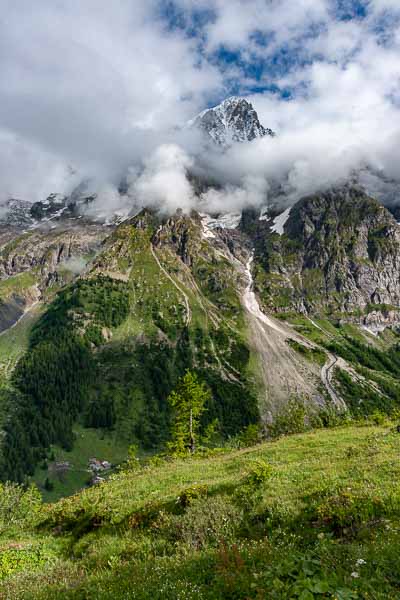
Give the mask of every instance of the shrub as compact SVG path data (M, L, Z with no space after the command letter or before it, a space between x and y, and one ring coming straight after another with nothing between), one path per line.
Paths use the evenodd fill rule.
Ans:
M335 408L330 406L326 406L313 415L310 416L310 424L312 428L330 428L342 426L347 425L352 423L352 417L349 411L340 412Z
M259 424L249 424L237 437L239 447L249 447L257 445L260 441L260 428Z
M11 527L16 526L21 527L34 525L38 520L42 505L42 499L39 491L34 485L26 489L21 485L10 483L5 484L0 484L0 533L5 531Z
M271 476L273 471L272 466L268 463L260 459L253 460L252 466L244 480L244 485L257 489L265 483Z
M241 483L238 487L235 495L237 503L248 510L254 509L261 499L262 495L262 488L266 481L270 479L273 473L271 465L260 459L253 461L251 468L243 479Z
M13 574L22 570L26 571L41 567L46 563L49 557L42 549L41 547L33 548L20 548L15 547L2 550L0 554L0 580L4 579Z
M355 533L361 525L370 523L383 518L389 513L393 511L393 503L391 498L384 498L377 494L372 495L360 494L355 489L339 489L334 492L322 493L322 497L315 503L312 511L314 520L327 527L333 532L338 535L346 534L350 532Z
M240 509L231 503L228 498L221 496L206 499L200 498L192 502L188 507L183 515L179 516L171 516L168 526L169 534L173 536L176 540L193 549L198 550L207 546L216 547L222 542L233 541L242 516Z
M305 399L292 397L284 408L275 417L273 423L268 426L268 432L272 437L276 437L283 435L298 433L302 433L310 428L307 417L307 412L304 400Z
M388 424L388 418L387 414L385 414L378 410L376 410L368 417L368 421L375 425L383 426Z
M208 490L207 486L203 485L193 485L183 490L180 494L177 499L177 503L183 508L185 508L189 506L196 500L207 495Z

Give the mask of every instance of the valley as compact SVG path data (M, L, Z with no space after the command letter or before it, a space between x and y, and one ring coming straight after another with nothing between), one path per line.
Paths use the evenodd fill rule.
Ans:
M152 0L145 2L93 0L5 0L0 7L0 600L400 600L400 111L400 0Z
M235 229L208 227L197 213L160 218L154 211L144 210L114 227L91 224L69 227L62 223L55 229L16 238L11 249L9 240L1 252L10 275L5 280L3 306L23 290L18 277L29 275L25 313L16 315L11 325L0 335L3 381L3 419L7 424L9 408L17 403L18 428L34 425L23 446L12 437L17 425L9 422L10 442L3 441L8 477L17 469L19 479L34 475L43 487L44 478L37 465L52 454L59 458L67 448L72 453L78 426L83 435L107 438L126 451L134 443L145 453L158 451L168 439L168 409L164 400L184 369L195 369L216 394L202 422L205 429L215 421L220 442L238 434L249 425L259 423L261 435L269 437L275 426L297 404L312 422L322 413L357 416L378 410L393 411L400 394L393 367L385 367L381 357L388 349L397 366L396 298L381 298L391 302L390 311L382 304L360 305L357 311L338 312L338 299L348 293L357 294L352 274L341 293L325 292L336 304L326 305L320 288L307 288L308 271L315 273L313 264L298 276L293 273L301 254L281 265L286 246L292 244L290 215L298 209L296 205L277 234L266 219L249 221ZM365 324L372 313L393 320L379 336L371 336ZM70 361L76 365L73 384L80 401L65 393L63 366ZM59 397L64 416L53 407L42 425L43 397ZM25 412L26 392L36 412L34 419ZM48 356L60 361L49 379ZM360 405L348 403L348 394L360 394ZM381 217L392 229L398 227L388 213ZM337 268L342 269L348 257L337 257ZM55 489L76 491L54 481ZM303 246L313 257L312 243ZM342 236L343 223L338 220L338 235ZM283 297L288 297L288 305L280 305ZM292 283L297 276L303 288ZM371 200L365 197L366 206L371 210ZM79 347L80 363L74 357ZM342 202L353 202L351 194ZM371 269L383 272L371 262ZM83 460L90 458L88 449Z

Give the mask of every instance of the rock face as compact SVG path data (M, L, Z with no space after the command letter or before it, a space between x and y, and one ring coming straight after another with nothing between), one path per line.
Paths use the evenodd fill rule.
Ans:
M190 124L190 125L198 128L205 132L215 143L222 147L228 146L233 142L247 142L266 136L275 136L274 132L270 129L265 128L260 122L257 113L251 104L243 98L237 97L232 97L227 99L217 106L206 110L199 114Z
M10 227L25 227L31 225L33 221L30 211L31 211L32 204L26 201L17 199L9 199L6 203L1 206L0 219L0 225Z
M293 207L280 235L271 231L270 223L260 223L257 235L257 257L260 265L257 282L266 307L278 311L294 310L311 313L321 311L351 313L368 309L400 306L400 228L391 214L377 201L367 196L359 187L345 187L302 199Z
M91 195L85 194L83 189L82 194L78 189L69 196L65 196L57 193L52 194L42 201L38 201L33 203L18 199L10 199L0 207L0 230L6 228L12 228L16 230L31 230L43 228L46 224L49 226L57 225L61 223L69 223L73 225L76 220L81 218L87 208L96 198L95 194Z
M24 234L18 234L10 239L9 236L0 237L0 332L13 325L31 305L37 302L49 287L66 283L82 271L89 260L100 248L102 242L107 233L106 229L100 226L86 224L84 227L79 226L43 231L37 229Z
M0 279L5 279L26 272L31 272L34 268L39 278L46 278L50 274L55 272L60 264L67 263L74 258L82 257L91 254L99 247L107 232L101 227L92 225L91 226L60 229L45 232L37 230L18 236L10 242L0 245Z

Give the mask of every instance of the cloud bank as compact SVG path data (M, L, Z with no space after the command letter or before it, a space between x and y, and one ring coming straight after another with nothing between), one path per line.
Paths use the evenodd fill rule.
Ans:
M373 169L366 178L371 189L378 184L373 172L384 172L387 181L400 180L400 6L396 0L278 0L187 0L135 2L97 0L58 2L43 0L36 6L26 0L4 0L0 30L0 202L14 196L31 201L43 200L50 192L70 193L82 179L89 179L98 195L95 210L109 212L144 204L168 210L196 208L213 212L235 211L247 206L263 206L278 190L287 204L304 194L345 180L367 164ZM233 146L223 154L213 151L203 152L199 135L181 126L207 105L214 104L233 93L244 95L253 103L264 126L274 129L278 136ZM218 183L212 190L195 190L188 173L201 174ZM127 191L122 197L118 190L121 180L127 180ZM390 183L392 202L396 201L396 185Z

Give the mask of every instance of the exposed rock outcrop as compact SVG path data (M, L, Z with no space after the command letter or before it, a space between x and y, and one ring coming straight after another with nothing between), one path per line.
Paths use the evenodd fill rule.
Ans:
M278 311L294 310L309 313L321 311L350 313L378 308L382 305L400 308L400 227L389 212L377 201L367 196L359 187L344 187L302 199L293 207L280 235L271 231L269 223L261 222L255 234L259 267L257 284L266 307Z

